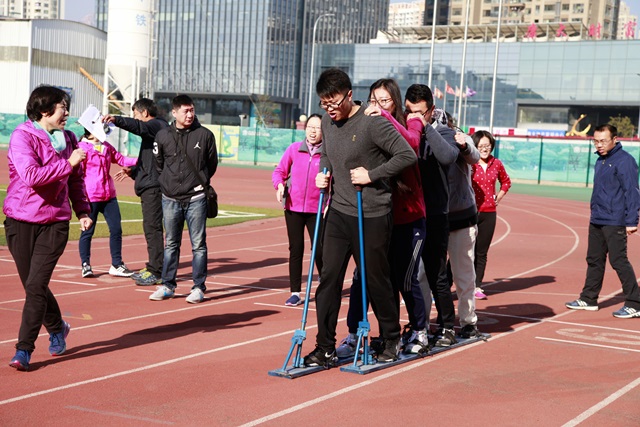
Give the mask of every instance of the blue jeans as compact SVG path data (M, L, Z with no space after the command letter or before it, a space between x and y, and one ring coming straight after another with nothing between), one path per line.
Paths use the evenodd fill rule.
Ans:
M189 202L184 202L168 199L163 195L162 204L165 232L165 238L164 259L162 271L162 281L164 285L171 289L177 288L176 278L179 261L182 236L185 220L188 229L192 247L192 276L194 284L191 289L200 288L204 293L206 289L205 282L207 275L206 217L207 209L206 196Z
M82 232L79 241L79 250L82 263L90 264L91 250L91 243L95 230L98 214L102 213L108 226L110 235L109 238L109 244L111 256L111 265L118 266L123 264L122 257L122 239L121 216L117 199L113 198L109 200L101 202L91 202L91 212L89 216L93 222L92 226L88 229Z

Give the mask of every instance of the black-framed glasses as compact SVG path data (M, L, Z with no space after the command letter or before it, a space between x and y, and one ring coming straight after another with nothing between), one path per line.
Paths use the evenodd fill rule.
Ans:
M348 96L349 92L348 91L338 103L331 102L327 103L319 102L319 107L325 110L327 110L330 108L335 110L336 109L340 107L340 106Z

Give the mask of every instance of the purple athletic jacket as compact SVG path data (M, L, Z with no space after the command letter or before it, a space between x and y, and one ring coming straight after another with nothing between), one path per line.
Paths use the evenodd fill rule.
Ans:
M90 207L86 194L82 172L80 166L73 168L67 160L77 145L77 141L73 132L65 131L67 146L61 153L57 153L51 145L49 138L44 130L35 129L31 120L19 125L11 135L8 153L8 162L10 181L4 203L3 211L6 216L17 220L31 223L46 224L71 220L71 212L70 199L77 216L83 213L90 214Z
M283 183L286 188L287 195L284 208L293 212L313 213L317 213L320 192L316 185L315 180L319 170L319 165L322 147L311 157L306 143L306 141L292 143L286 150L272 175L273 188L278 189L278 184Z

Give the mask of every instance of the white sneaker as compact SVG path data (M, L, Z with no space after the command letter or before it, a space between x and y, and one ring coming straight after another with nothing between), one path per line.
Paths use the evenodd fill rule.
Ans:
M355 355L357 344L357 335L350 333L346 338L342 340L340 344L336 350L336 354L339 358L343 358L352 357Z
M408 343L405 347L405 351L408 353L415 354L419 353L420 351L428 348L428 339L427 335L426 330L421 330L419 331L413 330L410 338Z
M175 291L164 285L157 287L155 292L151 294L149 298L150 300L159 301L169 298L173 298Z
M134 272L128 269L125 264L121 264L117 266L111 265L109 271L109 275L113 276L122 277L129 277L134 274Z
M193 289L192 289L189 295L185 300L189 303L198 303L202 302L204 298L204 294L203 291L199 288L195 288Z

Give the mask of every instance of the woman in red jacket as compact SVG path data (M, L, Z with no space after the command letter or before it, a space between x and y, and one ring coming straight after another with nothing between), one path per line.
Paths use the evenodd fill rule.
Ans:
M309 236L313 239L320 192L315 183L315 179L318 172L322 145L321 115L311 114L306 123L306 141L296 142L288 147L272 175L273 186L276 190L276 199L283 204L289 243L289 272L291 296L286 300L285 305L290 306L296 306L304 302L300 297L301 287L302 267L304 251L304 228L308 230ZM322 250L321 239L318 239L315 262L317 267L319 273L322 267Z
M487 131L477 131L471 136L480 153L480 161L473 165L473 184L478 212L478 230L475 247L475 258L476 286L475 295L476 299L486 299L486 295L481 287L486 267L488 253L495 229L497 216L496 208L511 186L511 182L502 162L491 155L495 145L495 139L492 134ZM495 189L496 181L500 182L500 190L496 196Z

